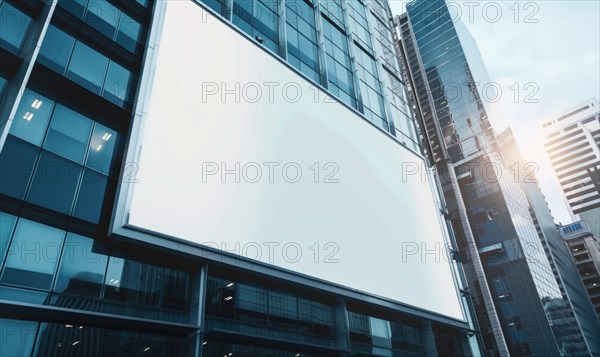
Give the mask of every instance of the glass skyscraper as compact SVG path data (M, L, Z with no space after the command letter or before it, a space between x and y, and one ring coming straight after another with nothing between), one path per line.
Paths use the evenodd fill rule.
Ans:
M504 142L497 137L511 136L505 130L501 116L495 109L486 90L490 81L474 41L462 23L453 19L444 0L417 0L408 3L406 13L399 17L401 32L401 46L409 80L411 97L418 108L418 116L424 130L427 153L430 164L438 168L456 239L458 258L464 263L469 283L469 293L474 303L487 355L536 356L570 355L585 356L599 353L597 338L588 326L598 326L598 321L580 313L588 307L573 310L570 305L579 301L564 296L546 254L536 225L542 210L531 201L533 196L544 204L543 198L528 194L508 168L513 157L507 157Z
M460 305L461 269L458 263L417 261L413 268L381 269L402 262L402 247L428 241L434 248L449 243L435 183L405 182L397 172L403 162L425 162L395 48L396 37L386 1L308 0L208 0L204 1L114 0L0 0L0 353L4 356L364 356L479 356L476 326L467 305ZM167 88L184 96L206 82L194 76L193 66L168 66L158 60L164 36L175 31L164 26L171 7L180 5L205 19L197 22L180 21L189 34L177 42L205 57L199 66L219 75L276 71L327 96L316 115L293 116L304 108L273 107L260 130L237 130L257 116L242 121L222 111L214 123L203 116L210 110L200 96L185 97L186 105L165 104L172 113L200 103L195 115L164 115L168 123L159 134L166 138L180 125L201 122L226 125L228 134L217 148L239 148L252 153L259 145L272 143L268 155L290 145L297 156L318 146L320 155L332 155L337 147L351 148L343 153L366 165L347 177L354 161L341 165L339 185L327 187L339 196L316 197L324 219L296 209L299 203L282 194L269 200L269 189L244 214L250 219L234 218L239 205L226 207L227 214L214 226L231 228L248 222L265 225L265 231L298 221L320 245L304 245L304 255L323 262L339 247L339 262L319 267L377 288L411 296L411 291L428 291L410 301L308 275L300 269L282 268L187 239L131 225L136 213L123 210L122 201L133 194L122 187L144 182L131 173L148 169L128 159L141 155L140 128L148 123L150 95L163 70L184 70ZM192 209L182 205L189 195L175 197L182 206L163 206L159 195L190 177L189 193L202 184L201 176L187 173L198 165L191 156L187 166L167 172L174 181L153 190L151 199L163 210L156 223L187 216ZM185 158L204 131L176 132L176 139L159 141L160 150ZM342 234L320 233L329 221L338 222L333 231L360 232L359 249L350 252ZM275 135L300 131L312 122L311 135L298 135L304 142L297 147ZM217 52L243 48L248 57L231 56L234 66L221 64ZM193 220L201 221L219 208L223 194ZM393 198L389 207L378 207L371 193ZM164 51L160 54L184 64L188 57ZM380 254L391 258L380 263L369 247L378 245ZM293 210L287 221L274 218L277 212ZM441 271L445 279L414 279ZM158 169L176 158L156 157ZM286 246L296 248L303 237L294 237ZM260 213L270 201L276 209ZM452 316L445 312L448 305L456 308ZM358 182L343 192L345 182ZM374 169L379 175L361 177ZM193 198L196 207L206 200ZM190 84L179 93L180 83ZM289 125L274 129L272 123ZM266 61L272 67L258 69ZM416 306L421 298L428 306ZM468 148L477 147L475 137ZM285 238L273 235L271 242ZM265 140L261 131L273 136Z

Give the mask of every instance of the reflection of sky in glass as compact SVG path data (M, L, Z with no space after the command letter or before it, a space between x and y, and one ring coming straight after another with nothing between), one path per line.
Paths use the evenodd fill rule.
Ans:
M88 289L91 287L86 283L93 283L97 288L97 294L99 294L106 266L107 256L93 251L94 244L94 240L90 238L71 233L67 233L67 238L61 259L61 263L55 288L55 291L66 292L71 287L75 289L78 282L85 282Z

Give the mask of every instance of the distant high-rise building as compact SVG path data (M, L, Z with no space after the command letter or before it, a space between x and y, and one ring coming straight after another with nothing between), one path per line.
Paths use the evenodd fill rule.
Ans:
M587 343L593 346L600 347L600 338L596 332L600 327L597 320L592 317L595 312L588 295L586 287L579 277L580 273L573 260L569 249L564 243L547 203L545 197L542 193L535 175L535 169L528 164L522 156L511 130L507 129L497 137L497 146L505 165L516 169L512 172L523 180L519 180L519 186L525 194L530 204L530 213L543 248L562 295L562 299L552 298L542 298L546 310L557 330L562 330L565 338L563 342L564 347L571 345L581 345L581 341L578 337L582 334L586 337Z
M562 237L568 246L569 250L576 265L581 279L586 288L587 292L599 319L600 319L600 241L590 230L585 220L567 225L561 226L560 231Z
M456 243L469 280L469 292L474 302L487 356L552 356L559 355L586 356L600 354L600 349L593 333L588 331L579 310L574 310L568 297L563 294L542 243L548 223L553 223L547 207L543 210L538 206L545 204L543 198L524 188L508 167L506 153L507 134L501 117L494 107L489 88L491 83L475 42L464 25L451 15L444 0L416 0L408 3L406 13L398 18L401 35L400 46L411 98L416 108L423 132L429 161L441 174L442 186L456 238ZM591 325L597 327L597 321L592 320Z
M562 189L563 194L573 220L583 220L587 222L593 234L600 237L600 186L599 182L600 166L600 102L596 99L592 98L565 110L554 118L543 122L542 127L545 138L545 148L552 164L558 181Z

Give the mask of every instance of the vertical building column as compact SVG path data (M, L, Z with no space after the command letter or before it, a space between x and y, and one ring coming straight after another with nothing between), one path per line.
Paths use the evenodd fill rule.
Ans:
M227 14L225 17L228 21L233 22L233 9L234 3L233 5L233 0L225 0L226 4L226 10Z
M334 312L336 333L337 341L337 347L344 350L350 350L351 348L349 332L349 324L348 315L346 307L344 300L340 298L336 303Z
M190 309L190 323L198 326L198 329L188 335L188 355L192 356L201 357L202 355L203 341L203 336L205 327L204 320L204 316L206 300L206 290L208 266L204 265L196 273L192 281L192 305Z
M378 31L373 23L372 16L376 16L370 6L365 5L366 13L366 18L373 46L373 56L375 60L377 73L376 74L378 78L380 90L383 98L386 120L388 124L388 132L393 136L397 138L395 125L393 121L391 106L386 84L387 82L382 75L385 71L383 67L383 63L381 59L381 55L376 52L376 35ZM392 16L388 14L390 21L394 21ZM405 141L399 140L403 143Z
M421 329L421 337L422 339L424 356L431 357L437 357L438 355L435 340L435 338L431 323L429 320L425 320L423 325Z
M471 331L465 330L463 332L463 336L461 336L460 341L461 347L463 352L463 356L466 357L481 356L481 353L479 347L475 349L472 342L474 337L475 337L475 333Z
M467 337L467 342L470 346L464 349L465 351L470 350L477 355L481 354L481 347L485 345L481 339L481 334L474 332L480 330L478 325L471 295L462 293L468 291L468 285L466 276L462 265L460 261L460 256L456 244L456 238L453 231L452 225L449 219L449 215L436 168L432 167L432 171L427 172L430 181L430 185L436 196L435 198L441 213L439 217L444 240L450 251L447 252L455 285L462 307L463 313L472 331L467 331L467 334L473 334Z
M349 25L350 21L350 17L348 11L347 0L341 0L344 22L344 30L346 33L346 37L348 45L348 51L350 59L353 81L355 89L355 95L357 104L357 108L356 108L359 112L364 113L364 107L361 90L360 89L360 79L358 73L357 61L356 56L354 50L354 42L352 30ZM355 0L348 0L351 1L357 1Z
M287 62L287 42L286 23L287 19L286 14L286 0L279 0L278 3L279 8L278 9L278 38L279 42L278 47L279 56Z
M57 4L58 0L48 0L38 18L34 19L25 39L23 47L18 56L23 59L21 65L7 86L7 90L2 103L0 103L0 150L1 152L19 105L41 47L42 42Z
M328 88L328 76L326 62L326 54L322 20L321 11L321 6L319 0L315 0L314 11L315 26L317 34L318 57L320 78L320 83L324 88Z
M452 186L453 195L454 194L460 221L464 232L465 238L467 253L472 262L477 279L481 292L482 297L490 323L496 344L501 357L507 357L510 355L506 344L498 315L496 311L491 292L488 285L485 273L477 248L474 236L471 230L468 218L466 214L467 210L463 200L453 164L447 161L446 168L449 180Z

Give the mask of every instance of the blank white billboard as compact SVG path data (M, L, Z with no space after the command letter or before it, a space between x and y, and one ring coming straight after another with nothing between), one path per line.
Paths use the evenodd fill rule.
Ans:
M430 185L422 174L402 176L408 165L411 169L422 164L422 159L377 129L346 107L336 102L244 37L190 1L170 1L168 5L149 102L140 139L141 153L132 193L129 199L129 224L196 243L225 250L280 267L463 320L449 264L444 253L443 233Z

